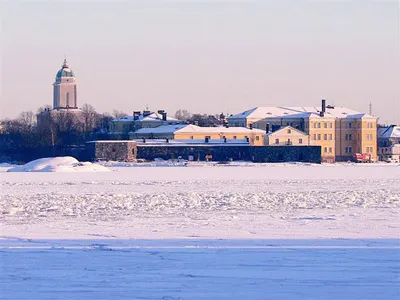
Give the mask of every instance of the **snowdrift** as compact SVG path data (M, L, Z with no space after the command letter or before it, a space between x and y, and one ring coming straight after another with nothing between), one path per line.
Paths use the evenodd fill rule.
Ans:
M32 161L24 165L18 166L7 170L7 172L97 172L112 171L104 166L102 166L88 162L80 162L76 159L72 157L67 156L65 157L59 157L43 158Z

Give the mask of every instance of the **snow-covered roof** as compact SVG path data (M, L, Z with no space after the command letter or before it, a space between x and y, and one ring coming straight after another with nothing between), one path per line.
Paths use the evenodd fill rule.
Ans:
M187 125L181 129L177 130L177 133L223 133L254 133L265 134L265 130L255 129L250 129L243 127L226 127L222 126L216 127L202 127L194 125Z
M159 133L161 134L166 133L173 133L180 129L190 125L184 124L174 124L172 125L162 125L157 127L149 128L142 128L132 133L138 134L142 134Z
M277 118L313 118L311 117L319 118L321 109L320 107L256 107L251 109L235 115L228 118L231 119L240 119L245 118L254 119ZM343 107L335 107L333 108L327 108L324 117L327 118L331 117L334 118L375 118L375 117L362 113Z
M221 126L217 127L201 127L196 125L188 124L175 124L171 125L162 125L157 127L149 128L142 128L132 133L139 134L149 134L154 133L152 134L160 133L158 134L175 133L202 133L206 134L210 133L219 133L223 134L232 133L240 133L249 134L254 133L263 134L267 133L263 130L259 129L250 129L243 127L225 127Z
M162 115L156 112L151 112L151 113L144 115L145 114L140 114L135 120L134 116L127 116L117 119L112 120L112 122L147 122L162 121ZM183 122L175 118L168 116L167 115L166 121L173 122Z
M378 137L381 138L400 138L400 126L397 126L393 125L391 126L378 128Z

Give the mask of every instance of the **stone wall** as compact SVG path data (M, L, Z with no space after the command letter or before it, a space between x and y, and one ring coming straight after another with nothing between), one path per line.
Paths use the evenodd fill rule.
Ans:
M265 146L263 147L252 147L252 156L251 160L254 162L302 162L321 163L321 146Z
M189 159L190 156L194 160L228 161L231 160L235 161L240 160L258 162L304 162L321 163L321 150L320 146L282 146L278 147L274 146L239 146L235 145L229 146L219 146L215 145L211 146L196 145L184 146L162 145L164 146L144 145L139 145L137 157L150 160L157 158L166 159L176 159L178 158Z
M168 159L174 159L181 158L189 160L191 158L196 161L198 160L203 161L207 160L218 161L241 160L250 160L250 146L247 145L243 146L231 145L233 146L217 145L161 145L138 145L138 151L137 158L141 158L150 160L154 160L155 158Z
M86 145L87 152L90 159L94 161L97 160L128 161L132 161L136 159L137 151L137 147L136 142L132 141L95 141L89 142Z
M237 161L270 162L302 162L321 163L321 146L261 146L239 145L149 145L141 144L137 145L135 141L95 141L86 143L87 152L90 159L95 160L131 161L136 158L141 159L152 160L159 158L166 160L182 158L186 160L203 161Z

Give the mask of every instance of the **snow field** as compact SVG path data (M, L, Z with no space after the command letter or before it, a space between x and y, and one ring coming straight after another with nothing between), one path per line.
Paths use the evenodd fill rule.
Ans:
M334 237L357 238L398 238L400 230L399 220L400 194L400 167L396 165L305 165L293 164L247 165L242 166L180 167L158 167L144 168L113 167L114 172L100 173L6 173L0 173L0 213L1 235L31 238L90 238L94 236L121 238L272 238L330 238Z

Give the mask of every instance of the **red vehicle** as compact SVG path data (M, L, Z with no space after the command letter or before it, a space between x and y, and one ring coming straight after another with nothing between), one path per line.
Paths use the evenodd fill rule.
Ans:
M365 153L355 153L353 157L355 162L360 163L369 163L373 161L372 158L371 154Z

